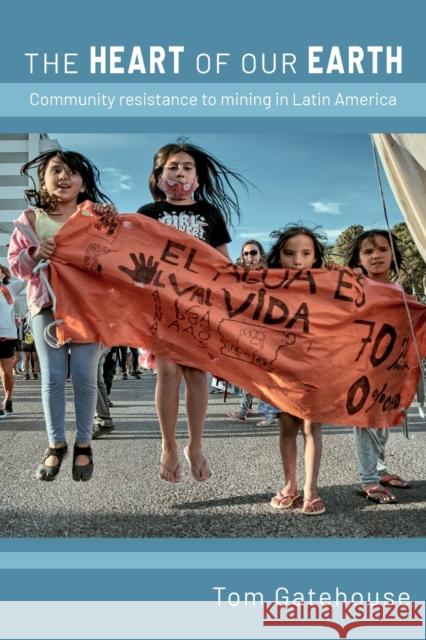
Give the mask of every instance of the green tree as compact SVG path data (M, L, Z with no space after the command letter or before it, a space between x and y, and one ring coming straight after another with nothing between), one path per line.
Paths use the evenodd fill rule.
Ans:
M405 222L394 225L392 230L401 242L405 263L405 271L402 272L400 282L406 291L413 293L422 294L426 293L424 287L424 280L426 276L426 264L423 260L416 246Z
M351 225L344 230L337 238L334 245L331 250L331 255L334 261L340 264L344 264L345 262L344 256L348 247L354 238L364 231L364 227L361 225L354 224L356 225Z

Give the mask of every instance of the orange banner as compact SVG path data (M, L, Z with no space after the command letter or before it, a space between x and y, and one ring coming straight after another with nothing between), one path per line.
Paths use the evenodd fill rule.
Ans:
M122 214L113 235L96 228L97 218L92 214L89 203L84 203L55 237L57 249L50 265L50 279L57 298L56 317L65 321L58 331L60 341L70 338L80 342L100 342L106 345L144 346L160 356L210 372L231 382L291 414L324 423L364 426L388 426L400 423L415 394L419 372L401 291L392 285L371 283L349 269L292 271L279 269L248 272L231 264L218 252L197 239L139 214ZM410 298L409 304L417 338L423 357L426 351L426 307Z

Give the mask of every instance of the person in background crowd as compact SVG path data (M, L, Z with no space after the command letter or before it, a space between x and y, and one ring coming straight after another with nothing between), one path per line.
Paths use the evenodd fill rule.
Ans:
M32 331L31 320L28 314L24 317L23 324L23 334L22 345L24 356L24 364L25 380L30 380L30 366L32 370L33 379L38 379L39 364L37 352L35 347L35 343Z
M17 331L14 309L14 301L17 295L22 291L25 286L24 282L11 279L9 271L4 267L0 265L0 377L5 396L0 408L0 418L4 418L9 414L13 413L14 372L13 372L15 348L16 343Z
M237 263L249 270L256 270L264 268L265 252L261 243L254 239L247 241L242 245L239 258L238 257ZM252 413L253 395L242 389L242 398L238 410L227 414L232 420L244 422L248 416ZM275 424L278 424L277 419Z
M96 411L92 433L94 439L110 433L114 428L114 426L110 411L108 395L104 375L104 365L106 357L110 349L102 345L98 364L97 381L97 396Z

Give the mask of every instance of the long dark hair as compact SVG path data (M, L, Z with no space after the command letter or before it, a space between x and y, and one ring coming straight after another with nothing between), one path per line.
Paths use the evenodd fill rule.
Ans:
M351 241L345 252L345 261L348 266L352 268L356 267L361 268L364 274L368 275L366 271L360 264L360 251L363 241L369 239L374 243L374 236L380 236L385 238L388 242L391 248L393 247L393 255L390 267L390 276L391 280L395 280L398 275L398 269L405 269L405 261L399 243L399 241L395 234L385 229L370 229L362 232Z
M99 189L98 185L100 178L99 170L90 160L80 153L72 151L67 151L60 149L52 149L41 154L21 167L21 175L29 176L34 188L25 190L25 195L27 200L31 206L38 207L50 212L57 206L57 199L41 188L44 181L45 174L48 163L52 158L57 157L73 171L79 173L83 181L84 192L79 194L77 200L77 204L89 200L95 203L106 202L112 203L110 199L103 193ZM32 169L37 169L37 174L40 187L38 188L29 172Z
M280 229L272 231L270 237L275 241L266 259L267 266L273 268L281 268L280 251L288 240L297 235L306 235L312 239L314 247L314 252L315 260L311 268L319 268L323 266L324 260L325 244L327 240L325 235L319 232L317 228L313 229L297 224L290 224Z
M241 175L227 167L213 156L201 148L191 144L178 142L168 144L159 149L154 157L153 168L149 178L149 188L155 201L165 200L165 193L158 188L158 180L168 159L177 153L184 152L190 155L194 160L199 186L194 193L194 201L204 200L215 206L223 215L227 224L232 224L232 218L235 214L238 220L242 217L237 192L232 183L234 181L247 189L247 184Z

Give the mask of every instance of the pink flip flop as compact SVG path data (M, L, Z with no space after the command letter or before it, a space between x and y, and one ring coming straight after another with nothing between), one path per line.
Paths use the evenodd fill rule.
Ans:
M301 511L304 515L309 516L313 516L320 515L326 512L326 506L322 498L319 497L312 500L304 499L303 503L303 507ZM312 506L317 504L320 505L318 509L312 510Z
M302 498L300 494L284 494L279 492L270 500L270 506L276 509L290 509L300 507Z

